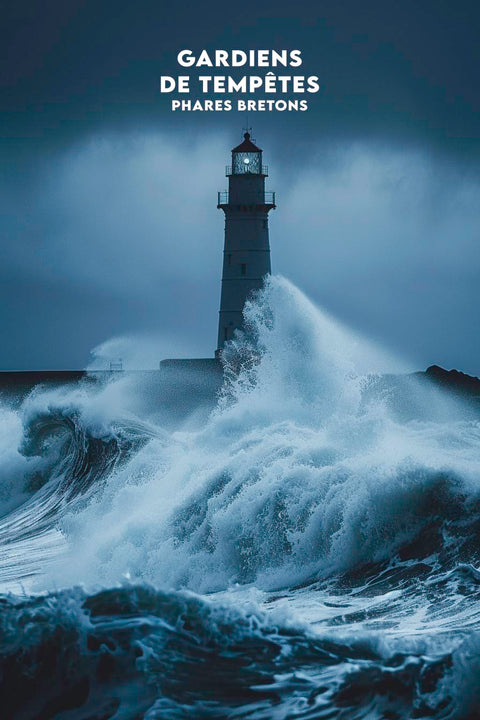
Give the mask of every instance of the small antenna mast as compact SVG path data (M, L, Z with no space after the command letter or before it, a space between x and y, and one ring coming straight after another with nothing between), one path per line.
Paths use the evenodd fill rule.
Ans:
M250 126L249 128L248 119L248 109L245 111L246 115L246 125L242 130L242 134L244 133L248 133L251 135L252 128Z

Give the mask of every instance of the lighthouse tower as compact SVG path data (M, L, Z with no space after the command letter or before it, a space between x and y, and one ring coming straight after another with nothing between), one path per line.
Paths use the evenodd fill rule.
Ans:
M233 149L231 166L227 166L226 175L229 179L229 187L228 191L218 193L218 206L225 214L225 234L222 282L217 350L216 355L220 352L225 342L231 339L235 329L242 327L243 321L242 313L245 302L252 292L262 287L264 277L271 272L268 224L268 212L275 208L275 193L265 191L265 179L268 175L268 168L262 164L262 150L252 142L250 134L246 132L242 143Z

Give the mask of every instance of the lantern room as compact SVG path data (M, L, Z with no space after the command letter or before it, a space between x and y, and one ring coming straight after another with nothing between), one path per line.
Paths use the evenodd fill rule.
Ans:
M243 142L232 150L232 166L227 168L227 175L239 175L246 174L267 175L267 170L262 164L262 150L255 145L252 141L249 133L245 132Z

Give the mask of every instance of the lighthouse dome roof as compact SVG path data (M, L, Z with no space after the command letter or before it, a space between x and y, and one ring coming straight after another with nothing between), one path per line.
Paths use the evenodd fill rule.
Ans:
M234 148L233 148L232 152L262 152L262 150L253 143L250 138L250 134L247 132L244 133L244 139L241 144Z

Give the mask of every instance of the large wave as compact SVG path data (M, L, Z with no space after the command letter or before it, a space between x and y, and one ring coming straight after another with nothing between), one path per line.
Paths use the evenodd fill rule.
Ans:
M430 393L428 402L435 398L445 417L430 421L398 422L384 398L363 399L364 367L375 356L372 348L337 325L283 278L273 278L245 311L247 329L224 353L227 381L211 415L201 427L153 432L121 465L108 468L108 477L83 506L65 509L57 523L68 545L67 557L50 572L55 583L116 583L125 578L171 588L186 587L200 591L222 590L238 583L254 583L263 589L285 588L355 570L360 565L432 558L437 563L476 561L480 500L479 463L480 433L478 420L453 420L448 401ZM112 432L113 421L105 408L102 423Z
M416 717L473 720L478 716L479 631L480 423L462 404L411 377L391 385L371 375L389 366L382 353L317 309L290 282L275 276L245 308L245 331L226 347L223 358L225 382L219 394L187 417L183 382L164 384L165 400L156 402L146 377L120 375L105 384L86 383L55 389L36 388L19 407L1 407L0 479L0 581L12 594L0 597L0 687L4 713L18 718L213 718L217 717L378 719Z

